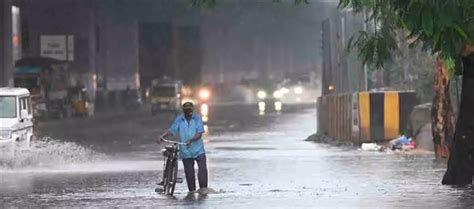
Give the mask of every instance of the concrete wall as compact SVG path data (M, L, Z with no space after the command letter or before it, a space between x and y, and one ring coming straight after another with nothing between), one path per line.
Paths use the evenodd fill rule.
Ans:
M202 60L200 28L197 26L180 26L163 23L147 23L145 24L140 24L139 35L139 44L140 74L143 87L150 87L152 80L158 78L165 76L182 80L185 85L195 85L200 83L201 79L201 60Z
M153 79L160 78L164 76L173 77L174 75L174 68L172 59L174 54L172 49L173 41L173 28L171 24L165 23L145 23L139 25L139 55L141 83L144 87L150 87Z
M113 1L102 1L97 4L96 21L96 38L98 43L96 60L98 71L98 78L101 82L100 87L111 91L120 90L125 90L128 85L131 89L139 87L138 78L139 66L138 51L139 47L138 40L138 24L136 20L131 18L122 18L119 8L112 6Z

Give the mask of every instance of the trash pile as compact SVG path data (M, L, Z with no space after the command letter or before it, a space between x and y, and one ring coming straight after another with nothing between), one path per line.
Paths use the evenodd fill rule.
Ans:
M403 135L402 136L396 139L390 141L390 146L391 150L398 150L407 151L412 150L416 148L416 142L411 138L406 137L408 136Z
M388 151L407 151L414 150L416 147L416 142L411 138L406 137L408 136L403 135L398 138L391 140L388 144L384 145L380 145L376 143L362 143L361 147L360 149L364 151L377 151L381 152Z

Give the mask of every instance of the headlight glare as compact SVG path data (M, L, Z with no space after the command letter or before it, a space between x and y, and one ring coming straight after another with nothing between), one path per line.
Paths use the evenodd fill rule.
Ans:
M257 92L257 97L260 99L265 99L267 95L265 91L261 90Z

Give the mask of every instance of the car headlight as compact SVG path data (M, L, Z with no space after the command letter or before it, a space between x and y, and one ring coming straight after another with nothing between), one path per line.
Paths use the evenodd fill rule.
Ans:
M202 100L208 100L210 98L211 94L209 90L207 89L201 89L199 92L199 98Z
M284 87L279 90L282 94L287 94L291 91L287 88Z
M265 91L260 90L260 91L257 92L257 97L260 99L265 99L267 95Z
M273 94L273 97L277 99L280 99L283 95L283 93L282 92L278 90L279 91L275 91Z
M294 88L294 93L298 94L302 94L303 92L303 88L299 86Z
M0 130L0 139L7 139L11 138L11 130Z

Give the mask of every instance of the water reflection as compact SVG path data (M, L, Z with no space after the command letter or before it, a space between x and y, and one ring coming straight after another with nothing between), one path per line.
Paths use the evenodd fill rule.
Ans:
M202 104L201 107L201 113L203 116L207 116L209 112L209 106L206 104Z
M273 104L273 109L268 109L267 107L267 103L265 102L259 102L258 105L259 115L264 115L269 111L273 111L278 114L281 113L282 109L283 109L283 105L281 101L275 101Z
M204 127L204 131L205 131L203 139L204 141L204 143L208 143L209 141L209 136L208 138L209 134L209 128L207 124L205 124Z
M265 113L266 107L266 103L264 102L259 102L258 105L259 115L264 115Z
M278 101L274 103L275 111L277 112L281 112L282 108L282 102Z
M202 104L200 107L200 111L202 118L203 122L206 123L209 121L208 114L209 116L209 108L208 104Z

